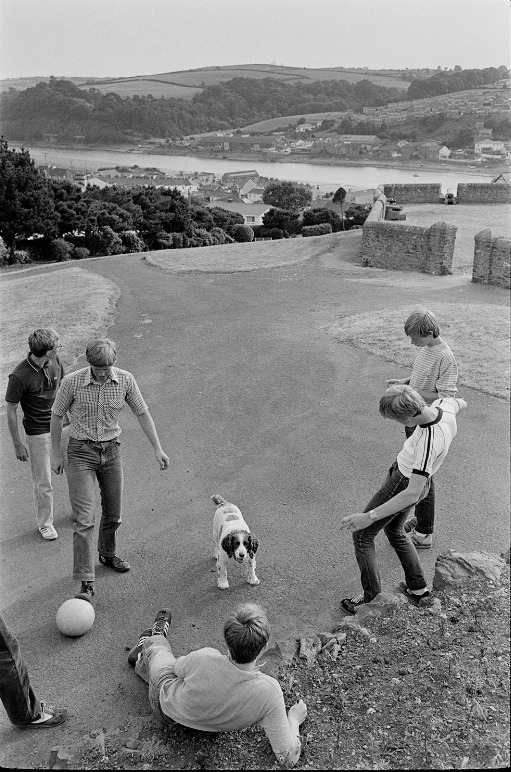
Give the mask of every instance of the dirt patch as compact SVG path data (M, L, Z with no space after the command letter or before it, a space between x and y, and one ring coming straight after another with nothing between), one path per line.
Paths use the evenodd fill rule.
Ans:
M308 718L302 726L303 750L297 769L457 769L504 768L509 766L509 570L507 566L497 587L478 580L464 586L434 594L437 606L421 609L404 602L382 616L369 619L365 628L350 627L337 659L322 654L311 666L296 658L280 667L277 674L288 707L301 697L308 704ZM111 769L280 769L262 729L252 728L236 733L207 734L175 725L163 727L150 717L136 728L128 719L122 727L91 731L79 750L75 748L68 769Z

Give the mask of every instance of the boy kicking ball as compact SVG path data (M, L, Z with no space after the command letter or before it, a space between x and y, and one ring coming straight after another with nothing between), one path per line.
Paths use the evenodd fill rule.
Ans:
M432 479L445 459L457 431L456 415L468 405L463 399L451 397L437 399L429 407L422 396L408 385L396 384L389 387L380 399L379 410L381 415L396 421L412 431L390 469L382 487L372 498L363 513L357 513L344 517L341 522L341 530L352 531L356 558L360 569L363 594L352 598L344 598L341 602L342 610L354 615L358 606L372 601L381 591L380 579L376 559L374 539L383 528L403 567L406 583L404 590L413 602L417 603L430 595L411 535L406 534L404 528L410 509L427 496Z

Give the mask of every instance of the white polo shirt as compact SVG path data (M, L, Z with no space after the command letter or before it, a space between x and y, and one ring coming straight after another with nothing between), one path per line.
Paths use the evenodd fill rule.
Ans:
M460 409L458 401L453 397L443 397L433 402L430 407L438 411L438 415L432 422L418 426L410 437L406 439L402 449L397 457L398 468L404 476L410 478L412 473L420 474L428 477L436 473L445 459L451 443L457 432L456 416Z

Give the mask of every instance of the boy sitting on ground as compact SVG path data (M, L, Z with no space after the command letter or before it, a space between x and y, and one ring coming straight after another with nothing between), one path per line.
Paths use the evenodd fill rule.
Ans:
M458 367L453 353L448 345L440 336L440 330L435 316L430 310L416 310L409 315L404 324L405 334L410 337L411 343L420 349L413 363L410 378L387 380L388 385L401 384L410 386L418 392L428 405L441 397L455 397L457 391ZM405 531L411 533L411 537L416 549L428 549L432 546L435 512L435 495L434 482L432 478L428 495L415 508L415 517L410 519L405 525ZM404 426L407 439L415 431L415 426Z
M138 643L129 653L128 660L140 677L149 684L149 701L154 714L165 724L178 723L197 730L213 732L241 730L257 724L264 729L273 750L279 761L291 765L297 764L301 750L299 727L308 715L306 705L301 699L286 712L282 690L276 679L261 672L257 663L258 658L267 648L270 632L267 618L263 608L251 603L243 603L237 607L224 624L224 637L229 653L224 655L214 648L203 648L176 659L166 638L170 627L171 613L167 608L159 611L152 629L145 630L141 635Z

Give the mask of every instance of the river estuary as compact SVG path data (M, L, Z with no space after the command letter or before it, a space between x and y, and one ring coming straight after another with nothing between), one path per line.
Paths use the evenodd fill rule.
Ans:
M352 190L372 188L384 183L440 183L444 193L449 189L455 192L458 182L490 182L495 173L473 173L465 167L459 171L446 168L433 171L420 168L416 170L386 167L333 165L287 162L270 162L254 160L245 161L211 158L189 155L164 155L112 150L62 149L50 147L25 146L37 164L48 164L70 168L77 171L96 171L100 168L120 165L146 167L155 167L167 173L204 171L211 172L220 177L226 172L255 169L262 176L307 183L317 186L324 192L337 189L339 185Z

